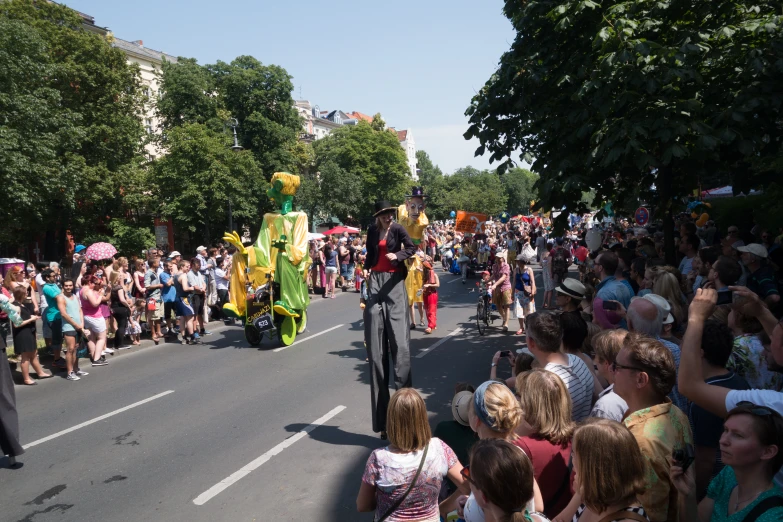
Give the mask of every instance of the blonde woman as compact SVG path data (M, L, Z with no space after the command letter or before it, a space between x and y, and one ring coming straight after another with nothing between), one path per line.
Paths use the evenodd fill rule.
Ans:
M519 443L520 438L515 431L522 420L522 410L519 403L511 390L504 384L493 381L486 381L476 389L468 410L468 419L470 427L476 432L480 439L502 439L518 447L523 451ZM466 499L449 498L441 505L441 513L447 513L460 506L464 506L465 520L469 522L475 522L483 519L483 513L477 504L473 494ZM534 482L534 496L528 500L526 507L531 512L543 510L544 504L538 485ZM468 513L476 513L472 518Z
M458 488L464 482L461 473L463 467L450 447L441 440L431 435L426 406L421 396L415 389L406 388L396 392L389 403L386 423L390 445L373 451L367 461L356 503L358 512L376 512L376 520L394 521L409 520L438 522L440 518L438 506L438 497L443 479L447 476Z
M645 492L645 462L635 438L627 428L616 421L605 419L590 419L575 431L573 439L573 466L575 473L574 488L577 492L573 500L580 504L574 513L563 512L557 519L578 522L608 520L615 522L648 522L649 518L638 497Z
M570 476L571 442L575 427L572 417L571 398L561 378L552 372L542 369L536 369L518 375L516 379L516 388L523 414L523 418L515 432L520 436L515 443L529 456L533 464L535 478L540 488L544 504L544 514L551 518L555 516L568 505L572 495L569 485Z
M679 330L684 326L687 319L687 314L686 301L681 289L678 278L673 274L663 269L655 270L659 267L652 267L655 272L652 293L662 296L671 304L671 313L675 320L675 324L674 331Z

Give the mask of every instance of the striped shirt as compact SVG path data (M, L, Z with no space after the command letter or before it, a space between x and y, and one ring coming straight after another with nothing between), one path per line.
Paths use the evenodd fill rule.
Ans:
M553 363L548 363L545 367L545 369L554 373L560 377L568 390L572 400L572 416L574 421L578 422L584 420L590 415L592 404L592 397L594 384L592 374L585 363L577 355L569 354L565 354L568 359L568 365L564 365Z

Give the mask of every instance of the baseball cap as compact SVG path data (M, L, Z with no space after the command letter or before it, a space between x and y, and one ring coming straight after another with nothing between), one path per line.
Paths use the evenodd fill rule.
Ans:
M752 243L745 246L736 247L736 251L750 253L758 257L763 258L767 258L768 254L767 250L763 245L756 243Z
M75 253L79 253L87 249L86 248L84 245L78 244L80 245L76 245L74 251Z
M205 246L200 246L196 248L196 253L207 250Z
M468 416L469 406L473 396L473 392L467 391L460 391L452 398L452 413L454 420L462 425L467 426L469 425L469 418Z
M169 257L172 258L179 256L181 256L181 253L175 250L169 253Z

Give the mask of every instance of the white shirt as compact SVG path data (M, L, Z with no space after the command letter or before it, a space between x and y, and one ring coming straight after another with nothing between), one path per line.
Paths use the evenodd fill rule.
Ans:
M215 268L214 273L215 271L216 290L229 290L229 282L228 275L223 269L219 268Z
M625 413L628 409L627 402L613 391L613 383L599 394L598 400L593 407L589 417L596 417L610 419L621 422Z
M556 374L562 379L572 398L572 417L574 421L579 422L585 419L590 415L592 402L592 394L594 385L593 381L594 377L580 357L572 354L565 354L568 359L568 365L564 365L553 363L548 363L544 368Z
M40 273L35 276L36 287L39 297L39 308L41 312L48 307L48 304L43 293L43 288L46 283L43 279Z

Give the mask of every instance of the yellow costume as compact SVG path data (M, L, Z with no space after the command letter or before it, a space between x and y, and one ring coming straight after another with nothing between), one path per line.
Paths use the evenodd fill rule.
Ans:
M405 228L414 244L419 245L422 241L424 232L429 224L427 216L423 211L423 204L410 213L408 206L410 201L403 204L398 207L398 223ZM407 293L409 306L415 303L422 303L423 299L420 291L423 285L423 260L420 256L416 255L406 260L406 265L408 269L408 274L406 278L405 285ZM410 199L421 199L423 200L421 196L414 196Z

